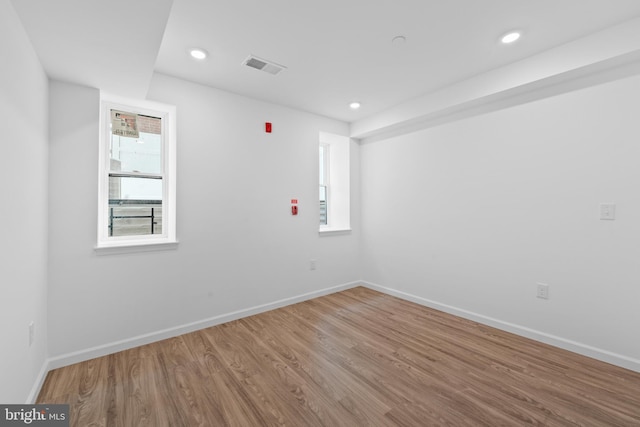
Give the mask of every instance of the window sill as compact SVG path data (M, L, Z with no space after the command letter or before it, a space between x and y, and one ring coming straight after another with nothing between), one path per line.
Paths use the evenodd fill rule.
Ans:
M94 249L97 255L125 254L128 253L153 252L159 251L174 250L178 249L178 241L166 241L164 242L124 242L107 246L96 246Z
M351 228L323 228L319 229L319 231L320 236L331 235L337 235L350 234L352 230Z

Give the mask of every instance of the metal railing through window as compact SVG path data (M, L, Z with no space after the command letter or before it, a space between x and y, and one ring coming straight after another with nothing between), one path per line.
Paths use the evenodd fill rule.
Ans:
M143 200L121 199L109 199L109 236L153 235L162 233L162 200Z

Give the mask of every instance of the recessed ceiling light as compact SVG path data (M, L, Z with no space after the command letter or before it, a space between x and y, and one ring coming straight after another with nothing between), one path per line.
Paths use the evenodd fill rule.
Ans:
M501 42L505 44L509 44L514 42L518 40L521 36L521 32L513 31L506 34L501 38Z
M349 104L349 106L350 108L355 110L360 108L361 106L362 105L358 102L353 102Z
M205 60L208 55L207 51L203 49L199 48L192 48L188 50L191 57L197 60Z

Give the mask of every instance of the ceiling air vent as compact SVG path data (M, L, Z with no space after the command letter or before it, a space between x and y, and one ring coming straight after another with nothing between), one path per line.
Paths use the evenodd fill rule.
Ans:
M270 61L265 60L252 55L250 55L243 63L243 65L275 75L279 74L282 70L286 69L286 67L275 63Z

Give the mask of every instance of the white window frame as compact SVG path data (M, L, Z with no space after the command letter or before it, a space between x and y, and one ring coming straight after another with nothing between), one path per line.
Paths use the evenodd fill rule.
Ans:
M349 137L322 132L319 133L319 141L320 145L327 145L329 156L326 174L327 187L327 225L320 224L319 231L321 233L343 232L351 230L350 215L350 147L351 141Z
M144 100L135 100L102 93L100 107L99 169L98 202L98 227L96 251L100 253L142 251L171 249L177 247L176 226L176 110L175 106ZM109 216L108 212L111 132L110 127L111 117L110 113L112 109L161 118L162 155L161 174L163 182L162 209L162 234L127 236L109 236L108 229Z

